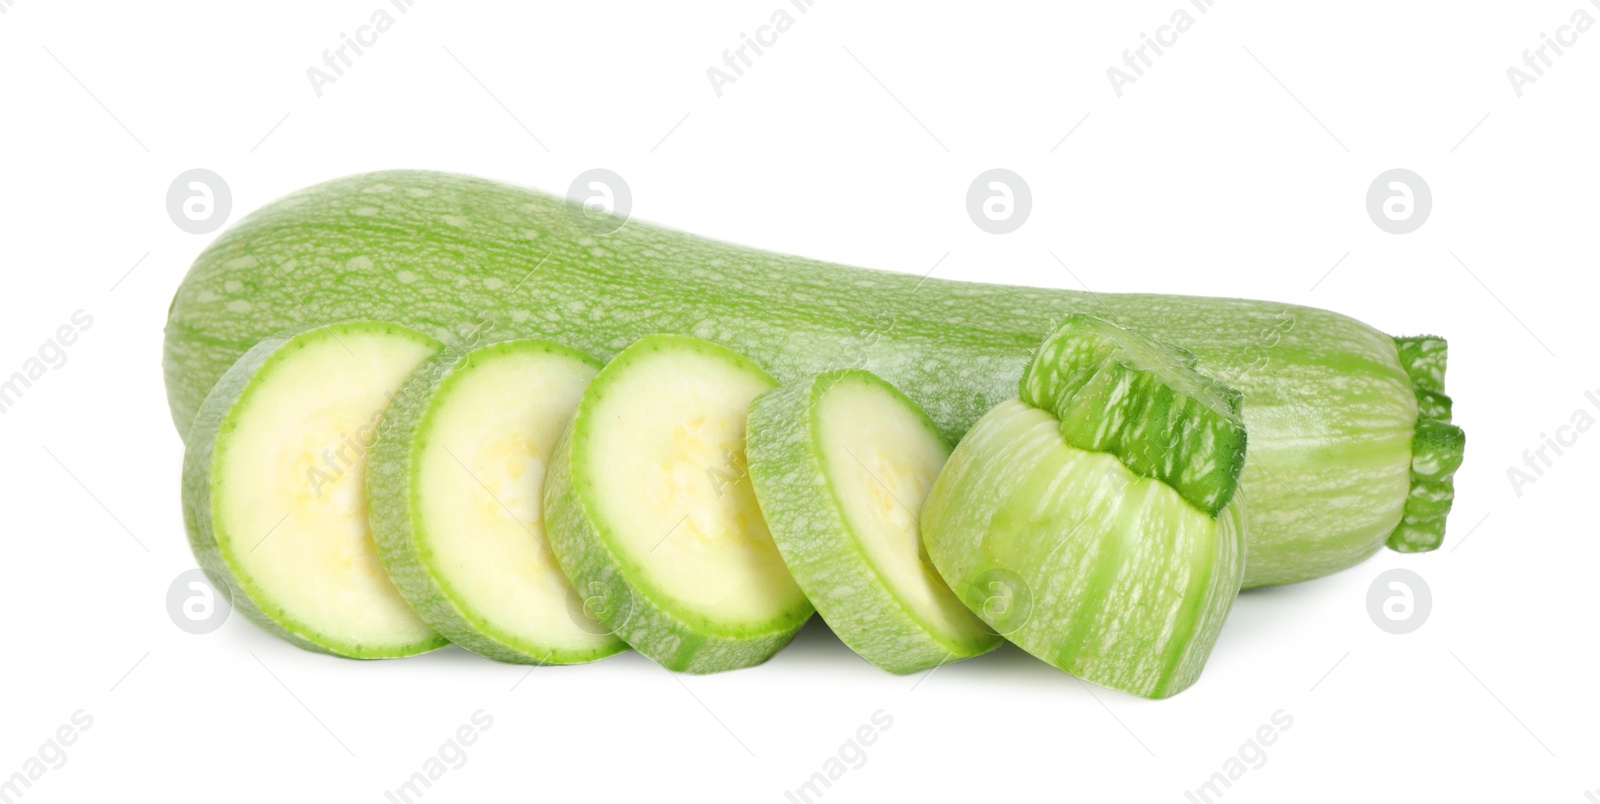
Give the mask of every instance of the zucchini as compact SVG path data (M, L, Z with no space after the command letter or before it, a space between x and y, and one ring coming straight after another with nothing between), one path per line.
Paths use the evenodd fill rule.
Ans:
M391 402L378 440L371 450L368 473L371 527L384 565L397 588L423 620L459 646L496 660L532 664L566 664L596 660L626 649L626 644L581 614L584 606L551 553L544 534L542 497L544 476L555 445L599 365L593 358L547 341L519 339L472 349L449 349L421 364Z
M720 345L682 336L659 335L642 338L606 365L589 385L555 451L545 490L547 532L555 555L575 586L602 603L591 607L607 626L641 654L672 670L700 673L737 669L763 662L787 643L814 611L788 572L767 529L744 468L746 420L751 400L776 385L770 376L746 358Z
M184 512L191 548L213 582L231 588L233 605L265 630L304 648L354 658L395 658L433 650L448 643L412 611L385 573L369 531L364 476L371 447L392 396L416 366L441 348L433 338L394 324L351 321L268 337L243 355L223 376L201 405L190 432L184 462Z
M972 610L1026 651L1085 680L1141 696L1160 699L1184 690L1197 679L1242 583L1245 561L1243 515L1236 487L1247 449L1238 393L1195 370L1193 355L1087 316L1073 315L1045 342L1021 383L1022 398L1006 401L984 416L952 455L924 505L923 538L936 567Z
M1318 309L1235 299L1103 294L953 282L832 265L708 240L633 221L603 236L579 227L567 202L550 195L470 177L424 172L385 172L343 178L294 193L240 220L202 252L175 295L166 328L164 366L171 412L183 433L203 397L231 363L261 339L282 329L356 317L396 321L452 343L466 333L549 338L606 360L650 333L677 333L714 341L746 355L781 381L793 382L836 367L862 367L889 381L924 408L946 438L955 441L990 408L1014 395L1031 352L1069 312L1089 313L1191 351L1202 370L1242 392L1251 444L1241 483L1250 499L1248 586L1295 582L1354 566L1389 541L1412 550L1436 547L1452 494L1448 479L1463 450L1460 431L1438 415L1438 399L1419 407L1419 391L1441 395L1445 344L1400 350L1394 339L1347 317ZM1413 474L1414 455L1429 471Z
M837 370L763 394L751 406L748 439L749 472L763 515L788 569L835 634L865 660L893 673L911 673L984 653L1001 642L948 588L922 548L919 515L927 493L949 455L950 447L922 410L882 379L862 370Z

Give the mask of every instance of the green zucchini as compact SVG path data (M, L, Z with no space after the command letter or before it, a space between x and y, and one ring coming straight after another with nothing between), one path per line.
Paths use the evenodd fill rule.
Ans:
M356 317L396 321L450 343L468 335L547 337L605 360L651 332L686 334L720 343L748 356L782 382L796 381L836 367L864 368L887 380L924 408L946 438L955 441L990 408L1013 395L1031 352L1069 312L1089 313L1191 351L1201 370L1241 391L1252 441L1241 482L1250 499L1248 587L1316 578L1361 562L1388 541L1410 550L1436 547L1451 496L1448 476L1462 453L1461 431L1438 416L1438 399L1419 406L1419 391L1442 395L1444 341L1426 338L1429 347L1397 349L1396 340L1350 318L1313 308L1235 299L1103 294L954 282L838 266L708 240L633 221L606 235L593 235L566 201L543 193L469 177L425 172L386 172L343 178L294 193L242 219L201 253L176 294L166 328L164 364L170 408L183 432L203 397L231 363L258 341L282 329ZM1427 471L1413 474L1414 456Z
M595 614L614 632L640 653L671 670L701 673L738 669L763 662L787 643L814 611L788 572L767 529L745 469L745 424L750 401L776 383L747 358L717 344L681 336L659 335L641 339L608 363L589 385L555 451L545 488L546 528L555 555L573 583L588 596L602 599Z
M955 450L923 508L923 539L934 564L969 607L1021 648L1082 679L1141 696L1160 699L1184 690L1197 679L1242 583L1245 561L1243 514L1237 484L1247 449L1238 393L1195 370L1193 355L1087 316L1073 315L1044 343L1021 383L1022 398L1006 401L984 416Z
M627 645L583 614L583 604L550 551L544 533L542 500L544 477L555 443L569 422L585 387L600 368L593 358L547 341L519 339L471 349L449 349L422 363L391 402L379 438L371 450L367 477L372 529L384 565L397 588L422 619L459 646L499 661L536 664L568 664L595 660L625 650Z
M864 659L892 673L911 673L984 653L1001 642L948 588L921 546L919 514L926 496L951 449L922 410L886 382L863 370L837 370L763 394L751 406L748 439L749 471L759 505L786 566L835 634Z
M260 342L228 369L201 405L190 432L184 463L184 511L191 547L209 577L232 588L232 604L267 631L307 649L354 658L395 658L437 649L448 643L412 611L384 571L370 533L364 475L373 443L391 399L413 369L441 347L433 338L397 325L358 321L275 335Z

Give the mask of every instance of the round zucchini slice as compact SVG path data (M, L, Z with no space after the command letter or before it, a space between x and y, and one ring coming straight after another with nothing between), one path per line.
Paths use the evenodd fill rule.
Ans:
M386 568L402 595L425 621L457 645L499 661L535 664L569 664L596 660L626 649L626 645L591 617L550 551L544 532L542 492L551 453L600 364L588 356L547 340L525 339L438 354L417 369L392 403L384 429L373 450L368 477L373 532Z
M923 410L885 381L864 370L838 370L763 394L753 403L749 429L749 467L756 495L780 553L803 591L839 638L870 663L894 673L911 673L988 652L1000 643L1000 638L966 608L939 576L921 542L919 518L924 501L951 449Z
M353 658L395 658L430 651L448 643L410 608L384 571L369 528L365 476L368 456L393 394L419 364L442 348L434 339L399 325L357 320L272 336L247 352L225 373L202 404L187 442L184 470L184 508L192 549L213 582L231 587L233 604L261 627L301 647Z
M745 431L750 401L776 385L770 376L747 358L719 345L690 337L659 335L638 340L605 366L589 386L555 455L546 484L547 529L555 556L598 617L636 650L671 670L702 673L735 669L761 663L786 644L814 611L783 563L756 502L745 467Z

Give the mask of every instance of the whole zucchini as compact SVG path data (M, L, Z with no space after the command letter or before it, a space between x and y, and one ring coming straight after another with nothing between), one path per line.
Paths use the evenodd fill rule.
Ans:
M593 234L580 207L544 193L465 176L425 172L383 172L341 178L291 194L240 220L200 254L175 296L166 329L165 376L173 419L184 434L206 392L236 359L261 339L289 328L362 317L404 324L452 344L492 336L543 337L607 360L639 337L657 332L691 335L739 350L785 383L833 368L864 368L894 384L920 405L952 442L996 404L1015 395L1032 350L1070 313L1088 313L1194 352L1200 369L1242 392L1250 442L1241 486L1248 501L1246 587L1313 579L1359 563L1388 541L1396 550L1429 550L1439 545L1464 442L1443 392L1444 341L1436 338L1392 338L1346 316L1307 307L1236 299L1108 294L956 282L840 266L728 244L633 221L608 234Z

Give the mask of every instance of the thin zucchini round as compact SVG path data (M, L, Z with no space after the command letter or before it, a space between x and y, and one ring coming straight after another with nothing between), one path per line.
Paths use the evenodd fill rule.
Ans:
M184 468L185 521L193 550L213 582L231 586L233 604L264 629L301 647L353 658L395 658L426 652L448 644L407 605L385 573L369 530L365 475L368 455L392 396L418 364L442 348L434 339L399 325L357 320L269 337L241 357L223 376L200 407L189 436Z
M915 672L987 652L1002 641L950 591L922 547L919 516L926 496L951 450L926 413L892 386L864 370L839 370L762 394L752 405L748 439L749 468L756 494L775 542L796 581L837 636L867 661L894 674Z
M750 400L776 385L770 376L748 359L724 347L688 336L647 336L626 349L603 368L585 392L571 424L558 446L546 483L547 530L557 559L600 618L633 648L671 670L713 673L758 664L783 647L814 611L789 574L769 534L745 471L745 429Z
M583 614L583 603L550 552L544 532L542 495L545 473L555 445L600 364L591 357L546 340L524 339L441 353L418 367L391 405L385 426L372 452L368 480L373 532L384 564L400 592L423 619L457 645L498 661L539 664L569 664L596 660L626 649L626 645Z

